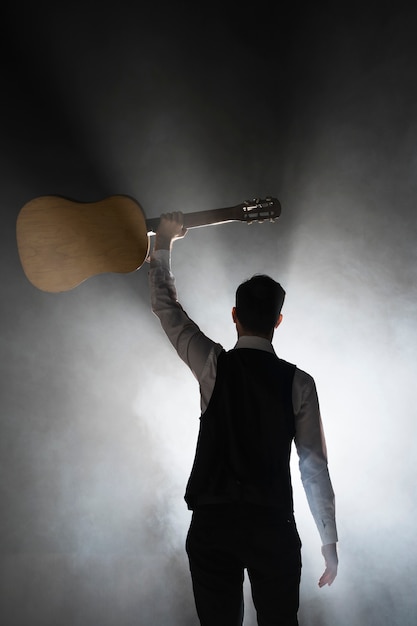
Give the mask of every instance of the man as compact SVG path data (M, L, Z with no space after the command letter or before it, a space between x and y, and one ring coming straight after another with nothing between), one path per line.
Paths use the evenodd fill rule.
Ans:
M297 626L301 569L300 542L293 516L292 490L289 465L292 440L298 451L301 476L308 501L322 541L325 569L318 586L331 585L336 576L338 566L334 495L327 467L326 449L314 380L306 373L276 356L272 344L274 332L282 320L281 308L286 294L281 286L268 276L255 276L238 287L232 314L238 337L235 347L228 352L203 334L178 303L174 278L170 269L170 255L173 241L186 235L181 212L162 215L155 237L149 272L152 308L178 354L190 368L200 385L202 414L195 458L185 495L186 504L193 512L186 544L197 612L202 626L240 626L243 622L243 591L244 569L248 573L259 626Z

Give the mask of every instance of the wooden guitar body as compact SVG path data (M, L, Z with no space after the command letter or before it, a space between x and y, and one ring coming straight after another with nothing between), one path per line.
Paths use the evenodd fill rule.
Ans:
M142 265L148 255L149 241L145 216L139 204L128 196L115 195L98 202L82 203L56 196L44 196L33 199L22 208L18 216L16 229L18 250L24 271L29 281L41 290L52 292L60 292L72 289L91 276L108 272L125 273L134 271Z

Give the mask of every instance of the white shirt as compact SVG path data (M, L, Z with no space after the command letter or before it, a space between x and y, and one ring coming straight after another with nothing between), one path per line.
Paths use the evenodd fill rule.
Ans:
M323 545L337 542L337 532L335 518L335 503L334 494L328 470L326 446L322 425L316 387L313 378L307 373L296 367L293 383L292 397L295 420L295 444L299 459L299 466L303 485L310 508L321 538ZM159 318L163 329L180 357L190 368L200 385L201 405L202 413L207 408L213 389L216 377L217 359L223 347L206 336L188 316L178 301L174 277L171 271L170 254L169 250L157 250L151 254L149 275L152 310ZM265 350L276 354L272 345L267 339L254 336L243 336L238 339L235 348L249 348Z

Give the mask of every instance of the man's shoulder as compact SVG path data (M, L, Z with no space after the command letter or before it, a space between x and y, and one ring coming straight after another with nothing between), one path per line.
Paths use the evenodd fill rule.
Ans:
M301 387L310 387L310 388L315 386L315 382L313 377L311 374L297 366L294 373L294 381Z

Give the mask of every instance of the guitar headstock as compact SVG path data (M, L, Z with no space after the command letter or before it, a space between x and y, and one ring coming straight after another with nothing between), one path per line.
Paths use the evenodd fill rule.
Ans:
M281 205L277 198L267 197L263 199L257 198L245 201L241 206L242 212L242 217L241 219L249 224L256 222L261 223L267 220L267 221L274 222L281 214Z

